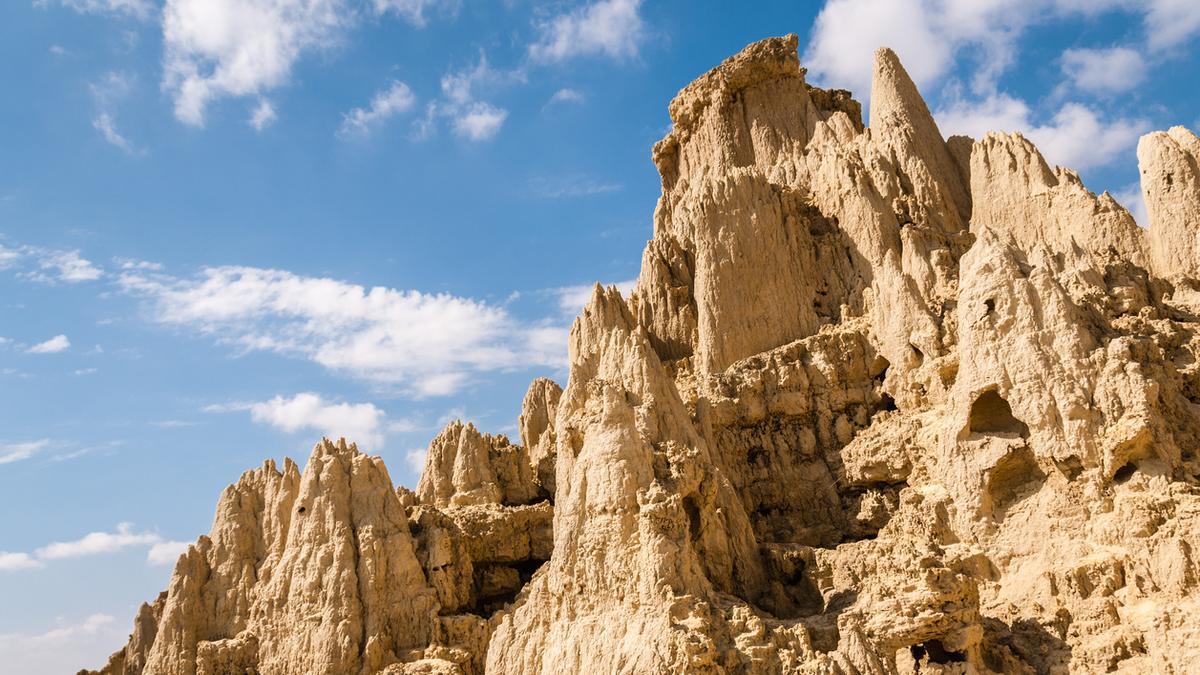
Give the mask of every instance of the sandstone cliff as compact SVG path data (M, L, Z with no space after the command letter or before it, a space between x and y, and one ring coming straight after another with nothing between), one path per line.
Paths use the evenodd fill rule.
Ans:
M1150 222L1144 231L1108 193L1096 196L1069 169L1053 167L1019 134L946 139L893 52L877 53L868 126L850 94L808 86L793 36L753 44L680 92L670 107L673 129L653 150L663 189L632 296L598 286L570 333L567 387L542 379L530 386L519 421L521 446L455 422L433 441L417 491L394 488L381 461L342 443L318 443L303 472L290 462L248 472L221 497L212 531L180 558L166 593L139 612L129 643L100 672L113 674L318 673L606 673L1200 672L1200 324L1200 139L1182 127L1146 136L1137 149Z

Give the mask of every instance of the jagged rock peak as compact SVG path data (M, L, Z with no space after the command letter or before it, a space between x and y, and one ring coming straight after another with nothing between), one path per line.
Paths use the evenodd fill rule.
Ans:
M111 658L108 673L559 673L875 673L1196 672L1200 661L1200 342L1200 280L1196 266L1200 140L1181 128L1144 137L1138 151L1151 227L1144 231L1110 195L1090 193L1075 172L1049 166L1033 144L1017 134L945 139L894 52L877 53L869 129L847 93L810 88L790 35L753 44L683 90L670 105L674 128L653 150L664 183L636 287L630 296L598 285L570 331L566 388L542 379L530 384L518 423L522 446L454 421L433 440L417 491L393 488L381 461L343 443L319 443L302 474L290 461L249 471L223 494L211 533L182 555L165 596L142 609L128 646Z

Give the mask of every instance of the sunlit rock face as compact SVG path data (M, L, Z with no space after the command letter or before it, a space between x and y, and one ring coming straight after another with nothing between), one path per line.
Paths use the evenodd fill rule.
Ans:
M1149 226L1143 230L1111 196L1090 193L1072 170L1049 166L1035 146L1018 134L946 139L894 53L877 52L868 122L848 92L810 87L790 36L754 43L684 89L671 104L672 130L653 150L663 186L637 286L629 297L598 286L570 332L567 385L539 379L530 386L518 424L520 445L455 421L433 440L417 491L394 488L381 461L342 443L320 442L305 467L264 465L225 490L211 532L181 556L167 592L140 610L128 646L111 656L104 673L739 673L1200 672L1200 324L1200 139L1183 127L1147 135L1138 148Z

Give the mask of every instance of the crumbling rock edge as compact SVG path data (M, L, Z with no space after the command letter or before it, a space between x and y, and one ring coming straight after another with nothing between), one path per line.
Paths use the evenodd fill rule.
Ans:
M112 674L689 672L736 673L1196 672L1200 667L1200 342L1200 139L1182 127L1146 135L1137 149L1149 222L1145 230L1107 193L1097 196L1069 169L1050 167L1032 144L1017 134L945 139L894 53L877 52L868 126L849 93L807 85L794 35L754 43L681 91L669 107L674 128L653 150L663 187L636 288L629 297L599 286L571 329L567 387L542 379L531 384L519 421L521 444L454 422L435 439L417 491L394 488L382 462L341 441L318 443L303 472L290 460L249 471L223 493L211 531L180 557L166 593L139 611L129 643L100 672Z

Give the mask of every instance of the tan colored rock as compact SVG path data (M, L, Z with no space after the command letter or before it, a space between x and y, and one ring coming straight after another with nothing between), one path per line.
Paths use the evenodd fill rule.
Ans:
M653 150L664 188L632 296L598 286L570 331L567 387L540 378L529 387L518 423L522 446L456 421L434 439L416 492L392 486L380 461L343 446L320 444L302 475L292 463L249 472L223 495L212 532L180 559L166 595L141 610L128 646L110 659L108 673L390 673L1188 673L1200 668L1200 326L1197 278L1200 140L1182 128L1146 136L1138 149L1151 227L1143 231L1109 194L1092 194L1072 170L1049 167L1034 145L1017 134L945 139L914 84L890 49L877 51L869 128L848 93L809 86L792 36L754 43L681 91L670 106L673 129Z
M553 496L555 489L555 459L557 448L557 438L554 425L563 388L548 378L538 378L531 383L523 401L518 423L522 445L529 452L529 460L534 468L534 478L548 496Z
M453 421L433 440L427 453L426 466L416 490L419 500L423 503L441 507L495 503L522 504L534 501L538 495L538 489L534 482L528 453L524 447L511 445L506 437L479 433L472 424Z
M1159 131L1142 136L1137 151L1141 174L1141 186L1149 218L1148 235L1154 272L1165 277L1179 276L1200 279L1200 138L1184 127L1176 126L1165 132Z

